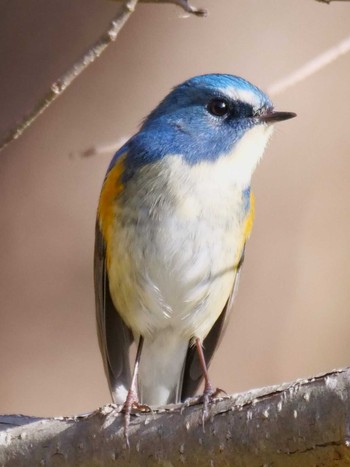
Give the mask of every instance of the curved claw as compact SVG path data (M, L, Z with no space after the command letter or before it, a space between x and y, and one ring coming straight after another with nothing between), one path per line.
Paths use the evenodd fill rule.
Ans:
M150 407L144 404L139 404L138 399L136 392L130 389L127 396L126 400L121 410L124 415L124 436L126 443L127 447L130 448L129 437L128 435L130 422L130 415L134 412L138 412L145 413L153 411Z
M203 428L203 432L205 431L204 424L205 420L208 416L208 409L209 405L219 394L223 393L227 395L226 391L220 388L216 388L214 389L211 385L207 385L205 388L203 393L201 397L203 402L202 423Z
M227 395L227 392L224 390L220 388L216 388L210 395L211 400L212 400L217 397L221 394L223 393L223 394Z

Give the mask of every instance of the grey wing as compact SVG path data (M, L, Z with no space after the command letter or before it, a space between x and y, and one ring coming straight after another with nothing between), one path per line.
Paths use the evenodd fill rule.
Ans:
M116 403L123 403L117 396L117 387L123 386L127 391L131 383L129 356L129 349L133 340L132 333L123 321L114 305L110 294L108 277L106 269L105 244L97 222L96 225L94 263L94 277L96 308L97 329L99 345L102 356L104 367L113 401Z
M203 353L208 367L215 350L220 343L228 323L228 318L232 309L238 286L240 273L244 259L244 254L245 248L244 246L242 254L237 266L237 271L231 293L222 312L214 324L203 343ZM188 346L184 368L181 397L181 401L183 401L195 394L203 378L203 373L195 346Z

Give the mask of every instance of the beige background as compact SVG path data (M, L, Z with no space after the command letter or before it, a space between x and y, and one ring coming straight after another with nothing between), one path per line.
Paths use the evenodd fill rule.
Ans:
M114 45L72 85L70 89L17 141L0 154L1 219L0 238L0 412L19 412L38 415L59 415L89 411L110 400L98 350L95 332L92 264L95 211L101 183L112 153L88 158L79 157L78 153L93 144L109 144L133 133L141 120L174 85L193 75L208 72L224 72L242 75L264 89L350 34L350 3L334 2L329 6L310 0L195 0L197 5L206 7L211 11L208 19L186 18L174 5L140 5ZM211 368L213 382L231 392L294 379L350 364L349 334L350 328L350 247L350 184L349 87L350 55L345 55L332 65L275 98L277 109L298 112L298 118L279 126L253 181L256 198L256 221L248 248L239 294L228 332ZM50 82L57 78L106 27L118 8L115 3L99 0L0 0L0 132L4 132L33 104Z

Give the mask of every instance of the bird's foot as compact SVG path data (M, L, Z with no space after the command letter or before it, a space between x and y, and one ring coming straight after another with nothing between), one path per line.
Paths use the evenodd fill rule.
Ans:
M205 428L204 424L206 419L208 418L209 410L208 411L209 405L218 395L222 393L227 394L225 390L218 388L213 388L210 383L209 383L205 385L204 391L201 397L201 400L203 404L202 418L202 422L203 432L205 432Z
M124 436L127 447L130 448L129 438L129 434L130 416L132 413L139 412L143 413L152 411L150 407L144 404L140 404L137 396L136 392L130 389L127 396L126 400L121 411L124 415Z

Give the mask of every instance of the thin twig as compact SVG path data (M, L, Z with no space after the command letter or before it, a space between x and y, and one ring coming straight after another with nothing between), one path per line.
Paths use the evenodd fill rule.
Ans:
M185 11L188 13L193 14L197 16L205 16L207 15L207 11L206 9L198 8L195 7L190 4L189 0L139 0L140 2L145 3L171 3L179 6ZM119 2L123 0L110 0L114 2Z
M309 77L337 59L350 51L350 36L335 46L327 50L311 60L301 67L284 78L272 84L268 89L268 93L272 96L277 95L285 91L289 88Z
M56 98L60 96L75 79L93 62L98 58L111 42L115 41L118 34L136 7L138 0L126 0L123 4L121 9L111 22L110 26L106 32L84 53L82 57L75 62L73 66L51 85L48 91L38 102L35 106L21 121L15 128L11 129L7 135L0 141L0 151L6 147L11 142L21 136L26 129L34 122L39 115L43 113Z
M30 112L22 118L23 119L0 140L0 151L4 149L8 144L20 137L23 133L52 103L56 98L60 96L75 79L93 62L101 55L111 42L115 41L118 34L136 7L138 0L124 0L121 9L114 18L106 32L84 53L82 57L75 62L73 66L52 84L46 94L41 98ZM200 16L204 16L207 12L202 9L197 9L189 4L189 0L162 0L168 3L174 3L180 6L187 12Z
M323 3L329 4L334 1L350 1L350 0L317 0L318 2Z
M113 154L126 143L129 138L125 136L120 138L116 141L114 143L95 145L90 146L85 149L81 151L73 152L70 153L70 157L74 158L75 156L82 157L89 157L96 156L104 154Z

